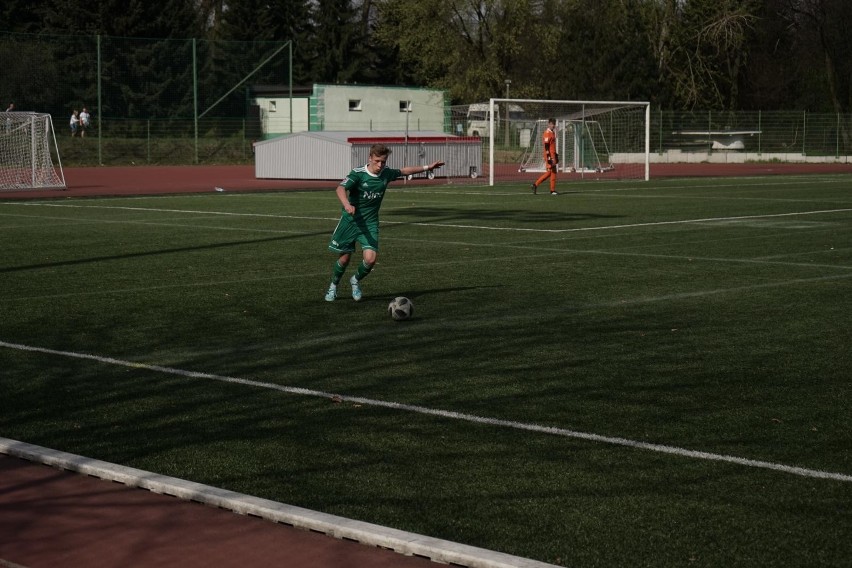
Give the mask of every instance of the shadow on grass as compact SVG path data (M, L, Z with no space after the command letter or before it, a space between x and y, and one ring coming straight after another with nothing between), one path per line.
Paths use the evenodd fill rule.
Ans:
M524 223L540 223L574 221L581 221L595 219L604 219L623 218L623 215L605 215L594 213L519 210L503 209L468 209L425 207L407 207L387 210L383 212L383 217L416 217L420 220L427 220L432 222L467 221L508 221ZM411 221L412 223L421 221Z
M397 297L402 296L406 297L413 301L423 297L450 292L463 292L473 290L481 290L485 288L496 288L499 286L462 286L458 287L451 287L427 289L417 289L401 290L393 292L368 296L366 292L363 298L359 303L361 304L370 303L378 303L389 302Z
M3 268L0 268L0 273L10 273L31 270L35 270L65 266L83 265L96 262L121 260L171 254L178 254L193 251L213 250L272 242L293 240L322 235L330 235L329 231L325 230L320 232L302 233L296 235L280 236L240 241L225 242L198 246L184 247L123 254L53 262Z

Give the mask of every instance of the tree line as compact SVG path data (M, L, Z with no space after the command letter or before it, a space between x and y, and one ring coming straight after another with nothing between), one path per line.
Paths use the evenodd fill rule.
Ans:
M844 28L852 19L852 1L839 0L165 0L4 0L0 9L0 32L41 35L214 40L255 42L292 41L292 77L295 85L309 86L316 83L425 86L447 90L453 105L498 97L567 99L649 100L658 108L678 110L802 110L839 113L852 111L852 35ZM0 98L15 96L7 73L0 81ZM39 66L39 54L17 54L33 58L27 65ZM58 73L80 72L65 65ZM126 64L143 66L141 59Z

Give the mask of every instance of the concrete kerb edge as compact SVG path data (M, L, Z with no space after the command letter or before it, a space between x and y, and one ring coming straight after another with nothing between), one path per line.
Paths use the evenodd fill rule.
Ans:
M60 451L6 438L0 437L0 453L57 468L123 484L223 509L325 534L337 538L351 540L367 545L389 549L404 555L425 557L439 563L460 565L472 568L552 568L554 565L498 552L327 514L231 491Z

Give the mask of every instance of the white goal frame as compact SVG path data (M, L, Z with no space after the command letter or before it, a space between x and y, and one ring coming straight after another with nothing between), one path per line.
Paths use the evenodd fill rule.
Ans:
M51 115L46 113L26 112L12 112L0 113L0 190L67 189ZM55 154L56 165L52 162Z
M515 166L516 173L545 171L541 145L542 125L546 126L547 119L553 117L557 122L557 141L561 160L557 171L603 179L650 179L650 101L594 101L491 98L489 102L489 132L497 132L498 136L490 136L488 143L488 159L489 185L493 186L507 166L505 161L501 163L495 158L497 149L503 139L500 134L501 108L526 109L527 115L521 122L523 129L514 124L503 128L504 138L515 137L520 129L530 138L520 142L527 142L527 148ZM627 131L608 138L601 126L602 122L612 125L613 120L621 121ZM590 160L585 157L588 153L594 157ZM622 118L629 115L631 119Z

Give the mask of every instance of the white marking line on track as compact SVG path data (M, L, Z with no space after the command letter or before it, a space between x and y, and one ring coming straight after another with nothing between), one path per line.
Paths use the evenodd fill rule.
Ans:
M763 461L687 449L559 428L486 417L419 406L337 394L246 379L185 370L129 361L89 354L56 350L7 342L0 340L0 346L14 350L94 361L106 364L151 371L190 378L200 378L273 390L293 394L335 399L367 406L379 407L469 422L578 439L704 460L729 463L749 467L766 469L806 477L845 482L852 482L852 475L810 469Z

